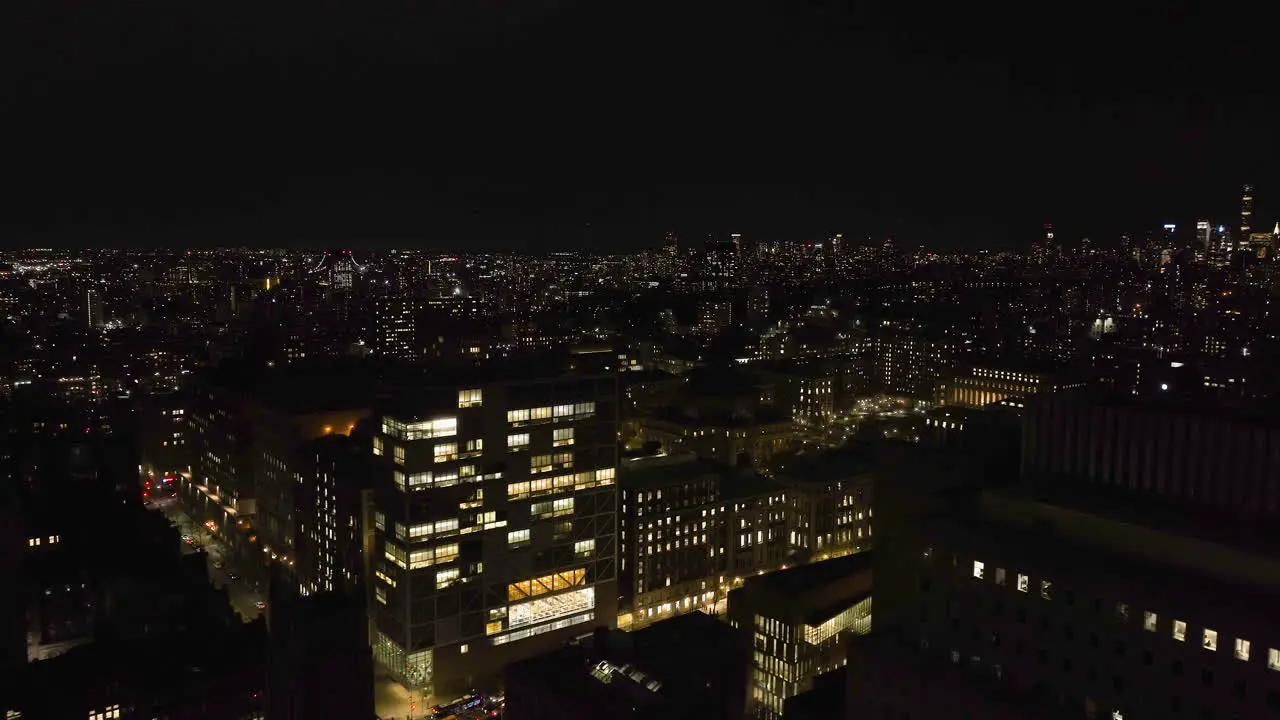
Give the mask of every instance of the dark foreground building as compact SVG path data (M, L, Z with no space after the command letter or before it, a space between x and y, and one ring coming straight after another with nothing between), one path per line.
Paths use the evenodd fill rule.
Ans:
M748 637L708 614L697 612L663 621L632 633L602 629L559 650L508 666L506 673L506 720L593 720L604 717L626 717L638 720L657 719L739 720L744 717L748 655Z
M1274 432L1262 418L1195 413L1186 408L1120 405L1061 394L1028 411L1024 476L1012 486L983 487L984 477L911 449L877 494L880 537L875 638L855 640L849 651L849 717L927 717L1258 718L1280 716L1280 623L1271 609L1280 598L1280 551L1268 522L1272 484L1264 467L1244 464L1268 454ZM1219 480L1206 465L1223 456L1230 435L1249 437L1250 450L1232 455L1241 474ZM1204 436L1196 442L1173 442L1180 431ZM1096 429L1099 422L1117 429L1109 435Z
M272 720L295 720L324 717L370 720L374 719L373 670L363 590L357 587L346 593L328 592L302 597L293 592L292 583L286 580L287 586L273 592L269 610L270 635L267 684L268 716Z

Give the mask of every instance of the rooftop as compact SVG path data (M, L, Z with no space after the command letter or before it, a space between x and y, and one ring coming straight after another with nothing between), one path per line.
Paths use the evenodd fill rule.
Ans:
M1034 506L1014 505L1003 511L988 512L985 522L982 515L958 515L949 519L937 518L926 532L947 543L958 534L976 541L968 548L975 553L990 552L988 566L1004 564L1051 580L1062 591L1083 589L1094 595L1083 598L1088 602L1141 603L1144 599L1164 606L1150 609L1186 613L1193 625L1197 615L1206 620L1248 617L1256 625L1280 632L1280 623L1268 609L1280 601L1280 564L1270 556L1130 521L1062 505L1046 505L1039 513ZM1006 497L1015 501L1026 498L1003 490L987 494L987 505Z
M863 552L824 561L805 564L795 567L749 578L745 581L747 586L759 586L781 593L802 593L810 589L850 575L870 570L873 565L873 552Z
M730 592L729 615L735 616L743 604L758 611L762 609L779 619L813 625L820 623L870 596L874 553L868 551L747 578L743 586Z
M786 460L776 473L780 480L818 483L849 479L870 473L875 465L876 458L873 445L865 443L851 443L845 447L814 453L803 453Z
M1156 415L1193 415L1203 418L1212 418L1225 422L1234 422L1265 426L1280 426L1280 415L1276 409L1276 403L1269 399L1228 406L1200 396L1184 396L1173 393L1137 398L1125 393L1090 389L1081 389L1041 396L1027 403L1029 410L1037 403L1072 404L1087 406L1123 408L1132 412Z
M623 487L634 489L665 487L701 478L714 477L719 479L719 492L723 500L764 493L781 488L778 483L757 473L751 469L733 466L700 457L693 453L677 453L637 457L625 461L620 465L619 484Z

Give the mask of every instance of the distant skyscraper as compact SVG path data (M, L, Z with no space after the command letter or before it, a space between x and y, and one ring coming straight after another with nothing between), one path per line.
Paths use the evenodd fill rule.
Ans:
M1217 267L1225 267L1229 262L1233 247L1233 239L1230 230L1224 225L1218 225L1211 233L1209 259L1211 264Z
M419 316L423 313L425 302L419 298L399 296L378 299L375 305L374 349L379 355L407 360L422 357L424 350L424 346L418 333Z
M1172 261L1173 257L1179 250L1176 239L1176 224L1171 223L1167 223L1162 226L1161 240L1160 241L1161 265L1165 265Z
M1251 184L1244 184L1242 189L1241 202L1240 232L1238 237L1244 240L1250 236L1252 224L1253 206L1253 193L1254 189Z
M89 289L86 295L86 322L89 328L98 328L104 325L102 300L100 294L95 290Z
M1051 223L1045 223L1043 227L1044 232L1043 239L1032 244L1032 250L1031 254L1033 262L1040 265L1043 265L1048 263L1055 241L1055 232Z
M1197 250L1203 250L1208 248L1211 240L1211 225L1209 221L1203 219L1197 221L1196 228L1196 236Z
M1197 221L1195 237L1193 244L1192 251L1194 259L1197 264L1203 264L1209 261L1211 256L1212 234L1212 227L1209 221L1203 219Z
M741 234L734 234L727 240L721 240L709 239L706 246L704 271L706 275L706 284L717 289L732 286L737 278L741 243Z

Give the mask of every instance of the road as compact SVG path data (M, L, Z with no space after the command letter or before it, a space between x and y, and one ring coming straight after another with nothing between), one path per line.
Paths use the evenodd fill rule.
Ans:
M428 709L439 701L435 697L418 693L410 693L405 687L388 676L385 669L375 666L374 687L375 715L384 720L414 718L418 720L429 717ZM411 703L416 705L416 710L411 710Z
M254 620L262 614L255 603L266 600L262 592L252 587L243 578L233 579L228 574L236 572L232 554L215 536L188 516L174 498L152 500L149 509L163 513L182 535L191 535L195 543L182 542L181 551L185 554L193 554L203 549L208 557L208 568L210 582L217 588L227 588L229 600L234 610L247 622ZM222 568L215 567L221 562Z

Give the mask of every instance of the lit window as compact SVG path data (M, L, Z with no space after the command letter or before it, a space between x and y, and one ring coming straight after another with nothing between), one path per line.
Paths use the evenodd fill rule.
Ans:
M510 423L519 423L528 422L530 418L530 409L520 409L518 410L509 410L507 413L507 421Z
M528 447L530 440L530 435L527 433L508 434L507 441L507 445L509 449L518 449Z
M482 404L482 391L479 389L458 390L458 408L480 407Z
M459 578L460 574L460 569L455 568L440 571L436 573L436 581L437 589L443 589L451 584Z
M1157 630L1158 617L1155 613L1148 611L1144 611L1143 626L1145 631L1154 632Z
M595 546L595 540L593 539L586 540L575 542L574 549L575 555L580 556L590 555L594 552Z
M574 442L574 428L560 428L554 430L553 439L553 446L558 447L572 445Z
M1024 574L1018 574L1017 579L1017 590L1024 593L1029 591L1029 577Z
M464 643L460 645L460 654L467 654L469 651L469 644Z
M995 583L1002 586L1006 584L1006 570L1003 568L997 568L995 574Z
M973 577L977 579L984 579L985 566L983 562L975 560L973 564Z
M530 542L530 529L524 529L520 530L508 531L508 542L510 547L518 547L526 545Z
M1235 641L1234 656L1237 660L1248 661L1250 657L1250 643L1248 640L1237 638Z
M1268 669L1280 671L1280 650L1273 648L1268 648L1268 658L1267 665Z
M379 456L383 455L383 440L381 436L373 436L373 454Z
M1174 620L1172 634L1174 639L1178 641L1185 641L1186 637L1187 626L1185 622L1180 620Z
M1217 631L1205 628L1203 632L1202 639L1202 644L1205 650L1216 651L1218 646L1218 635Z
M1042 580L1040 583L1040 596L1046 600L1050 600L1052 593L1052 582L1047 580Z
M456 460L458 455L456 443L440 443L433 446L433 458L436 463L451 461Z
M393 454L394 462L399 465L403 465L405 461L405 448L400 445L393 445Z

